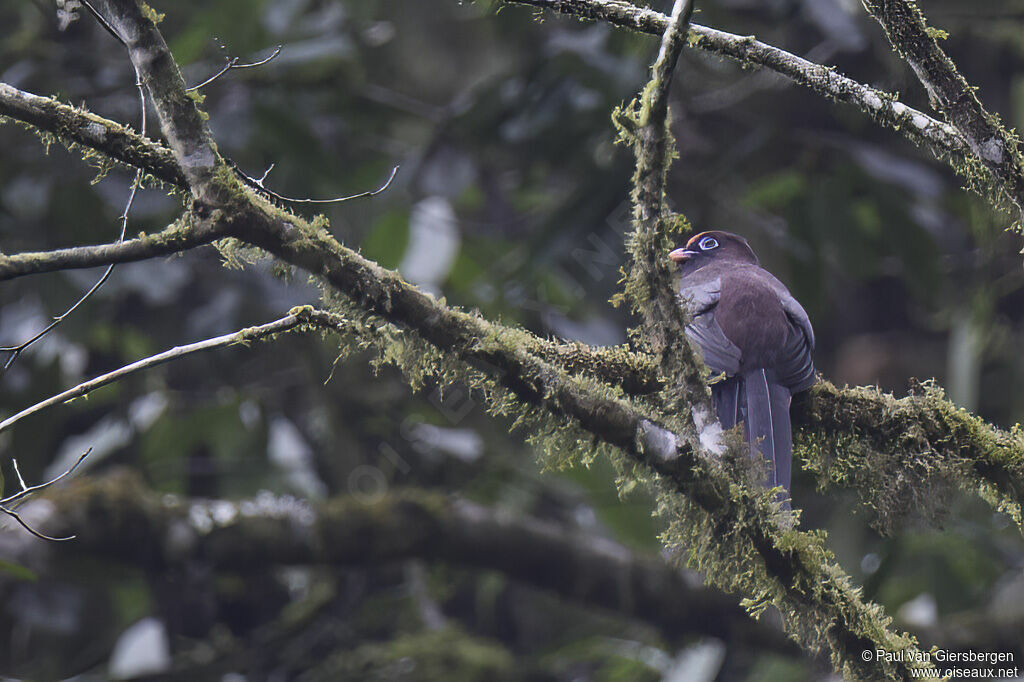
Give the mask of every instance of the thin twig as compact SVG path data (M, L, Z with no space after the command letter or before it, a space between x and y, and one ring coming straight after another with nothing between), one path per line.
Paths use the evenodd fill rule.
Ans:
M74 464L58 476L46 482L32 486L23 487L21 491L0 500L0 506L6 507L34 493L51 486L73 473L91 452L93 448L90 448L82 454L81 454Z
M86 395L96 389L114 382L134 373L201 351L262 338L271 334L289 330L303 323L304 317L292 313L275 321L259 326L244 329L228 334L183 346L175 347L161 353L140 360L82 383L70 389L39 402L0 422L0 433L22 419L48 407Z
M28 489L20 472L17 460L16 458L12 458L12 464L22 490Z
M264 182L275 164L271 164L259 179L253 178L242 171L233 161L225 159L240 179L258 192L277 200L290 203L323 204L340 203L356 199L375 196L387 190L396 176L400 166L394 166L386 182L376 189L371 191L366 191L353 195L329 199L293 198L286 197L265 187Z
M110 264L89 290L63 313L53 318L47 326L27 340L14 346L0 347L0 352L5 352L10 354L3 366L3 371L7 370L20 356L27 349L47 335L97 292L104 285L111 275L115 265ZM124 209L119 219L121 228L117 243L122 243L126 237L128 216L143 178L143 171L140 167L136 171ZM140 136L144 138L147 132L147 112L144 87L138 67L133 64L140 106ZM104 28L127 49L127 44L119 35L113 27L87 0L83 0L83 4Z
M91 452L93 448L89 448L67 469L59 475L41 484L27 487L20 473L16 460L12 460L22 489L16 493L0 500L0 512L12 518L24 528L27 532L40 539L57 542L67 541L75 538L74 535L63 537L53 537L36 530L22 518L20 514L9 506L26 498L30 495L49 487L72 474Z
M127 44L124 40L102 14L95 9L88 0L81 0L83 4L92 15L103 28L123 46L127 48Z
M13 518L28 532L37 538L49 541L60 542L67 541L75 539L75 535L60 537L49 536L35 529L31 526L22 518L20 514L13 510L0 506L0 512Z
M192 87L186 88L186 92L196 91L208 85L218 79L232 69L242 69L258 67L266 64L274 59L281 53L282 45L278 45L272 54L261 60L254 62L242 64L238 63L240 57L234 57L230 59L221 70L201 83Z

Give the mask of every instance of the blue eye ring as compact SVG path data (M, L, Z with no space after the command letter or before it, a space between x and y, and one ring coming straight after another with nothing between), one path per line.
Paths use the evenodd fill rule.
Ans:
M719 245L718 241L714 238L709 236L701 239L698 245L702 251L707 251L712 250L718 247Z

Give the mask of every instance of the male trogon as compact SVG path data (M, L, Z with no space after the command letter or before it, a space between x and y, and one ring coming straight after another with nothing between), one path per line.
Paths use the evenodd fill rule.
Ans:
M782 283L759 265L758 259L744 238L724 231L709 231L694 235L684 247L670 251L669 258L678 264L680 275L680 300L690 311L691 321L685 332L702 349L705 361L714 375L724 375L724 379L712 384L713 401L722 429L728 429L743 421L747 441L768 461L770 478L765 484L770 487L781 486L790 491L792 440L789 410L792 394L809 388L816 382L811 352L814 347L814 334L807 314Z

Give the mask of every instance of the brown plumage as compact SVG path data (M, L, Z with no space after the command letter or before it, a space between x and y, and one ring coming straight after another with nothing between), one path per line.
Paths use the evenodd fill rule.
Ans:
M814 344L813 331L806 313L781 282L759 265L757 257L743 238L725 231L708 231L694 236L684 246L668 254L679 266L681 303L687 306L692 317L686 334L701 347L706 363L714 374L725 374L725 379L711 386L718 419L726 430L742 421L749 442L771 463L770 487L780 485L789 491L792 441L788 411L791 394L809 388L816 381L811 354Z

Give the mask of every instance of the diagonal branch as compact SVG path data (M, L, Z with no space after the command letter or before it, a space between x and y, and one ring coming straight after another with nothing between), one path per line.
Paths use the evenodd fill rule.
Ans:
M235 344L249 342L294 329L303 323L300 308L277 320L259 326L242 329L232 333L173 348L137 361L79 384L69 389L35 404L0 422L0 433L23 419L49 407L74 400L102 387L111 384L131 375L201 351L211 350Z
M573 376L532 349L528 335L445 305L341 244L322 226L276 208L246 189L217 155L202 117L185 93L182 79L158 31L133 0L108 0L111 21L126 38L131 55L154 99L164 133L191 187L200 221L224 227L224 232L319 277L345 297L338 306L407 330L406 351L396 360L413 378L431 374L448 379L467 378L484 391L496 411L515 409L527 423L537 426L539 438L548 448L569 447L584 454L600 443L617 447L655 487L660 506L671 521L670 539L691 552L691 561L721 587L746 595L753 612L773 603L781 609L789 631L809 650L830 649L834 665L853 677L910 679L919 665L902 660L866 665L860 657L865 650L907 651L913 661L914 639L895 631L880 608L865 601L825 547L823 535L783 528L781 515L765 493L738 484L728 461L719 461L704 450L694 429L672 430L650 417L644 403L619 396L592 378ZM386 339L380 346L382 353L394 352Z
M697 24L690 23L688 40L690 47L731 58L744 65L765 68L780 74L826 98L857 107L881 125L898 132L915 144L925 146L959 173L964 174L970 172L962 166L967 160L976 159L966 139L957 128L902 103L892 94L863 84L840 73L833 68L812 62L786 51L759 41L750 36L740 36ZM504 5L524 5L604 22L648 34L662 36L669 19L662 13L621 0L499 0ZM1022 199L1011 191L1016 183L1016 173L995 175L993 180L1018 201Z
M928 93L932 106L962 134L976 159L998 182L1005 197L1024 212L1024 160L1021 156L1018 137L1004 128L997 118L985 110L975 91L957 69L955 65L938 44L936 33L927 27L924 16L915 4L906 0L862 0L866 9L882 26L890 42L901 57L909 64Z
M0 81L0 115L31 125L35 129L52 134L66 144L76 144L101 153L104 157L145 171L157 179L182 188L187 187L187 182L170 149L137 134L129 128L76 107L63 104L53 98L43 97L20 90Z
M147 6L148 13L134 0L96 0L94 4L125 43L131 61L150 95L160 121L162 131L192 192L194 198L205 204L224 199L208 195L214 171L224 167L224 163L215 150L211 133L197 106L197 100L187 93L182 75L153 19L154 11Z

